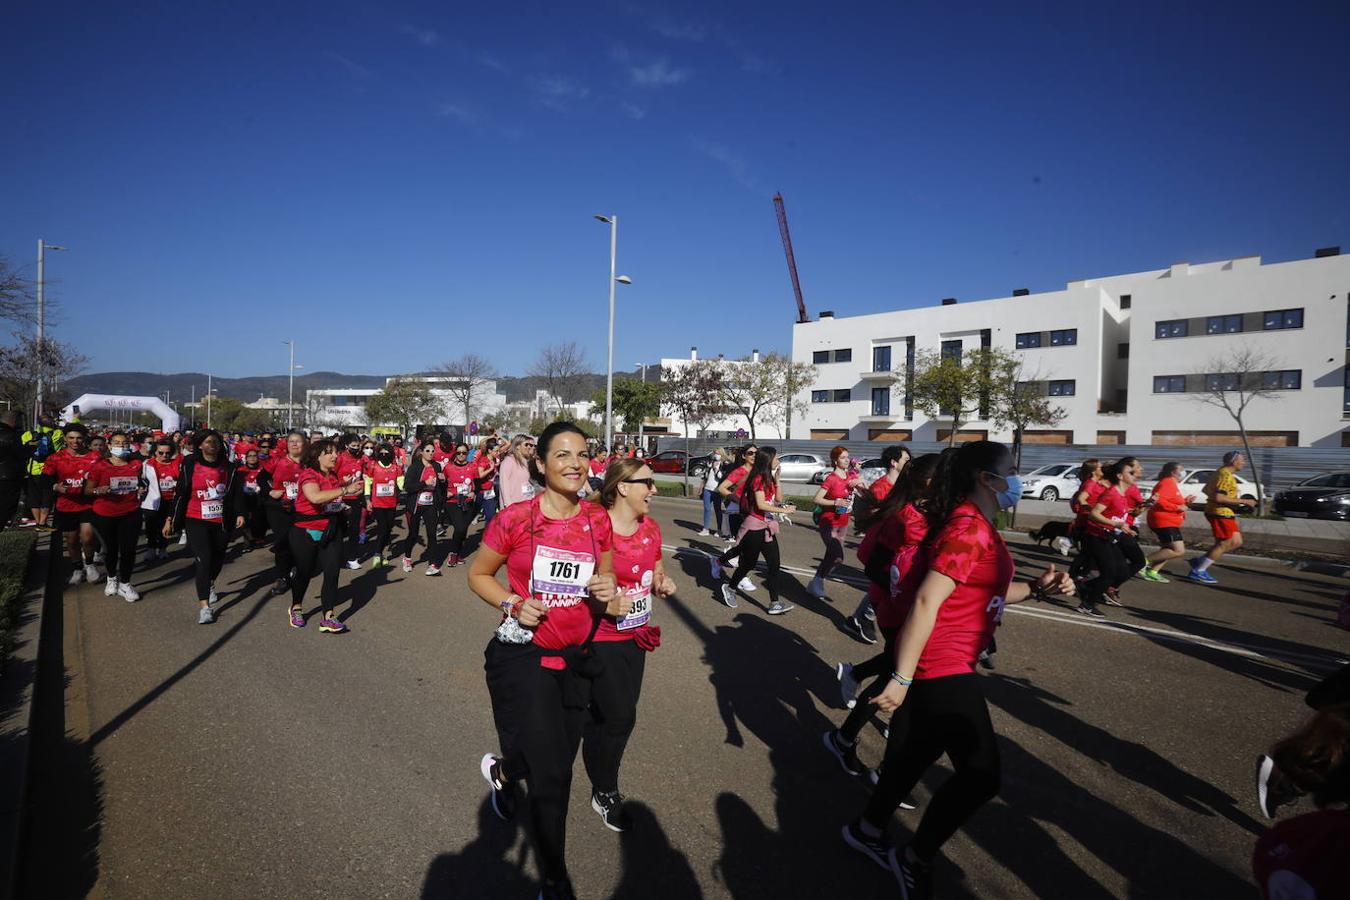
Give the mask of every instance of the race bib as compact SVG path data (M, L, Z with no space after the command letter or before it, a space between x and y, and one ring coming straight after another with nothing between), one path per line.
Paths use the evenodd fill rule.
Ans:
M223 501L217 500L203 500L201 503L201 518L204 520L219 521L223 520Z
M628 615L616 619L616 628L621 631L628 630L639 627L648 623L651 613L651 601L653 572L649 570L644 572L640 584L625 591L634 604Z
M536 491L536 485L532 480L528 480L523 486L521 491L523 500L531 500L534 498Z
M492 489L487 489L482 492L482 498L485 500L495 499L495 491Z
M417 504L420 506L432 505L434 500L433 491L421 491L417 497Z
M79 488L83 486L84 480L82 476L77 478L68 478L63 481L67 487L74 488Z
M395 493L395 484L392 482L383 482L375 485L375 496L380 497L392 497Z
M342 513L345 509L345 505L341 499L337 499L326 502L323 507L323 512L332 514L333 513Z
M581 603L587 595L587 584L595 570L595 558L588 552L576 552L541 546L537 546L533 563L530 589L532 595L550 607L570 607Z
M176 487L176 479L172 477L161 477L158 482L161 493L165 493L172 492Z
M464 481L456 484L455 489L456 494L460 496L469 496L472 492L472 485L470 481Z
M285 499L294 501L298 496L298 482L285 482L284 485Z
M260 489L259 485L255 482L251 482L245 481L243 484L243 491L247 494L255 494L259 493Z
M135 476L112 476L109 480L110 493L115 494L122 494L133 493L137 490L139 479Z

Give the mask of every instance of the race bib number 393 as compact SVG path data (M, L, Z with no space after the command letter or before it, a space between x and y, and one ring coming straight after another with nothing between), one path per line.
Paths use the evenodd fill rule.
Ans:
M628 615L616 619L616 628L621 631L628 630L639 627L648 623L651 615L651 601L653 573L650 569L644 573L640 584L625 591L632 602L632 608Z
M551 607L566 607L580 604L587 594L586 586L595 571L595 559L589 552L575 552L544 546L537 546L533 562L531 582L531 594Z

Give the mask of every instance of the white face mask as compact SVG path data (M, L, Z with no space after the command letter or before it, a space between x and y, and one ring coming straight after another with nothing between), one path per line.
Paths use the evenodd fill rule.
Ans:
M374 452L373 448L363 448L363 454L368 457L373 456Z
M131 448L127 447L111 447L110 450L111 455L121 458L125 458L131 456Z

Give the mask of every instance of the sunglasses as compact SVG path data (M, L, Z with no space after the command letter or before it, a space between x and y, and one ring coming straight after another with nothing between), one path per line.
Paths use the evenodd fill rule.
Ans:
M649 490L656 490L656 483L654 478L646 478L644 479L625 479L622 483L631 484L643 484L647 486Z

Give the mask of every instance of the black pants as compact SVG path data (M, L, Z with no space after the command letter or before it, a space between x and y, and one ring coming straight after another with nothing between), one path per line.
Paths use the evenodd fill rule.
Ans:
M163 534L163 527L165 522L172 510L174 504L174 500L161 500L160 508L156 510L148 510L143 513L147 548L151 550L167 550L168 540Z
M129 582L135 559L135 550L141 530L141 510L137 509L132 513L118 517L107 517L95 515L93 524L101 539L105 548L105 565L109 575L124 583Z
M776 583L781 568L779 543L777 539L770 541L766 539L771 536L767 529L749 530L739 544L727 550L721 559L724 563L733 556L738 557L738 563L730 583L734 587L753 569L762 554L766 564L766 573L763 582L767 589L771 602L776 602L778 598Z
M743 521L744 517L740 512L727 512L727 517L729 533L733 538L738 534L741 525Z
M596 641L592 646L603 664L603 673L591 682L591 713L583 732L582 757L594 792L617 791L619 771L627 744L635 726L637 707L641 691L647 653L632 640Z
M531 645L508 645L492 639L485 652L485 673L502 755L502 769L509 782L527 781L530 813L540 866L545 879L553 881L566 877L565 847L567 818L573 766L587 714L585 707L573 708L564 705L564 680L573 676L565 672L541 667L538 650Z
M0 480L0 531L8 525L18 509L20 499L23 493L24 484L22 478Z
M196 591L199 600L208 600L213 583L223 567L226 547L226 537L223 525L190 518L185 520L184 528L188 541L188 546L194 557Z
M426 557L431 565L439 565L440 559L438 551L436 535L437 525L437 513L434 505L419 506L414 505L409 516L409 528L403 556L411 560L416 541L419 524L425 529L427 550Z
M256 495L244 495L242 507L243 513L248 523L248 539L255 544L262 544L268 531L268 522L264 502Z
M1123 582L1122 573L1126 571L1126 560L1117 542L1111 538L1092 535L1083 535L1081 557L1089 568L1094 564L1098 572L1096 577L1083 583L1080 591L1083 605L1091 607L1100 602L1107 587L1116 585Z
M854 707L838 730L847 743L856 743L863 728L875 712L869 701L882 692L889 682L891 674L895 671L895 651L900 627L882 629L884 649L866 662L853 666L852 676L860 682L870 678L874 680L860 692Z
M339 574L342 563L342 541L335 536L325 543L313 540L307 530L290 526L288 538L297 573L291 581L292 607L303 607L305 594L312 578L316 575L322 575L321 608L325 613L331 612L336 606Z
M900 803L912 791L922 776L944 753L949 757L955 773L935 792L909 845L921 860L931 861L948 838L981 806L996 796L1000 786L1000 765L998 749L978 675L971 673L914 681L902 705L891 718L889 736L879 781L863 815L869 824L884 829Z
M469 529L476 516L476 509L473 503L463 503L447 502L446 506L448 519L452 532L450 540L450 553L460 554Z
M294 560L288 533L292 530L293 513L278 502L269 499L264 501L264 507L273 538L272 549L275 559L275 569L276 577L281 580L288 580L294 564Z
M1147 561L1143 552L1139 545L1136 537L1128 535L1119 535L1116 540L1116 547L1120 554L1122 562L1117 573L1117 578L1112 586L1119 587L1131 578L1146 565Z
M374 507L371 512L377 525L376 555L382 557L387 555L386 551L392 539L392 529L397 513L396 508L384 508Z

